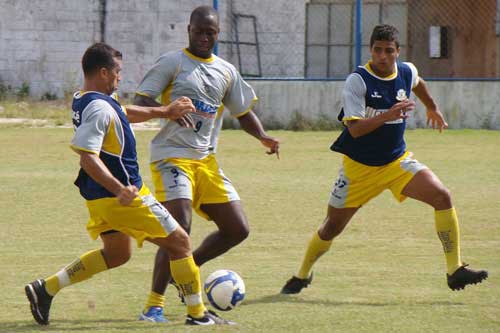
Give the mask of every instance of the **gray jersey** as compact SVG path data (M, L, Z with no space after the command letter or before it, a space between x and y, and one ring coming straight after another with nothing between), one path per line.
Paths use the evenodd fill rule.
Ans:
M185 49L163 54L144 77L137 90L137 94L154 98L161 97L161 103L165 105L182 96L190 97L196 108L196 113L192 114L195 125L195 129L181 127L175 121L161 120L161 131L154 137L151 143L151 162L174 157L179 158L200 159L204 158L214 151L222 123L222 114L225 107L229 110L232 116L239 117L247 113L257 98L251 86L244 81L233 65L214 55L208 59L203 59L195 56Z

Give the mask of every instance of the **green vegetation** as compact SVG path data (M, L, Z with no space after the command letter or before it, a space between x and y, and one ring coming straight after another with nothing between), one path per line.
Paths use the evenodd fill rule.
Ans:
M10 124L15 124L15 126L60 126L65 125L69 126L71 123L71 116L70 112L71 108L71 102L64 100L45 100L41 101L25 100L18 100L10 98L0 102L0 118L5 118L4 121L0 120L0 127L13 126ZM18 121L13 122L13 118Z
M12 119L10 121L0 120L0 127L36 127L67 126L71 126L71 119L70 115L71 105L70 99L57 99L57 96L50 93L45 93L39 102L31 99L20 99L8 98L5 100L0 99L0 118ZM340 123L334 119L325 114L321 114L318 118L314 120L302 115L296 111L292 115L290 121L285 125L281 124L276 120L271 118L264 121L265 128L276 130L283 129L295 131L322 131L336 129L340 129ZM240 129L238 121L234 118L228 116L223 119L223 129ZM147 127L159 127L159 120L152 120L147 123ZM14 117L17 121L11 122ZM126 101L131 103L131 100Z

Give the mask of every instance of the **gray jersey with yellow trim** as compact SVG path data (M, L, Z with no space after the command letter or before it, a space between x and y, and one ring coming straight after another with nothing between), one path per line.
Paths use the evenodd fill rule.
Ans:
M155 99L161 95L161 103L165 105L182 96L190 97L196 108L196 113L191 114L196 128L183 128L174 121L161 120L162 127L159 132L153 139L150 146L151 154L151 162L173 157L178 158L201 159L207 156L214 151L222 123L222 115L224 108L227 108L232 116L239 117L247 113L257 98L253 89L248 83L244 81L233 65L215 55L207 59L196 57L186 49L170 52L161 56L147 73L137 89L137 94L147 96Z

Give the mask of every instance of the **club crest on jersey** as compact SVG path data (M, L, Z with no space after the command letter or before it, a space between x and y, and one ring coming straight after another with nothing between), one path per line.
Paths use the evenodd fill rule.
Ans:
M371 95L372 98L382 98L382 97L379 93L378 91L374 91Z
M396 100L401 101L403 101L407 99L406 91L404 89L400 89L397 91Z
M202 101L193 99L192 102L196 110L196 113L204 117L209 118L215 118L217 113L218 107L216 106L210 105Z
M79 127L81 122L80 113L78 111L72 110L72 121L74 130L75 130Z
M78 126L80 123L80 113L78 111L72 110L72 119L74 124Z

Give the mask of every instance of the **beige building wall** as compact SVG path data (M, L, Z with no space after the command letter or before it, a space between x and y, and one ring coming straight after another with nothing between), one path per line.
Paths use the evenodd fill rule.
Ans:
M495 77L499 75L498 67L499 55L497 50L498 38L495 32L496 0L448 0L444 1L424 0L408 1L408 27L409 43L408 56L417 66L424 76L451 77ZM441 26L446 27L448 34L447 45L448 53L446 57L435 59L429 57L429 26Z

